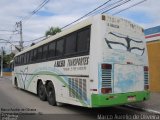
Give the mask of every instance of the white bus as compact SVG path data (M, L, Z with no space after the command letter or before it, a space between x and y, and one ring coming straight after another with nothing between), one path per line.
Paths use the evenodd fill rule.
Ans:
M127 104L133 102L140 102L149 99L149 94L148 65L146 43L144 37L143 29L137 25L130 22L130 21L104 14L90 17L53 36L46 39L31 47L24 50L16 55L14 59L15 65L13 79L12 81L14 86L37 94L41 100L48 100L49 104L54 105L57 103L65 103L79 106L92 107L103 107Z

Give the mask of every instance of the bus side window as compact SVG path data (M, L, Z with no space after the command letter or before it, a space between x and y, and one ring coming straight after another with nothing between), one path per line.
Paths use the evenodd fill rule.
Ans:
M39 62L42 58L42 47L39 47L37 51L37 59Z
M10 67L11 71L14 71L14 66L16 61L14 61L10 63Z
M85 52L89 51L90 37L90 29L88 28L89 29L85 29L83 30L78 32L77 46L77 52Z
M9 67L11 71L12 72L14 68L14 64L16 61L15 57L12 61L10 61Z
M65 40L66 41L65 44L65 54L67 55L72 54L76 52L76 33L71 33L73 34L68 35Z
M24 59L24 64L26 64L26 59L27 61L26 57L26 53L23 55Z
M64 47L64 39L61 39L57 41L56 48L56 56L62 56L63 55Z
M19 65L19 56L17 56L17 65Z
M30 55L29 57L30 53L31 52L27 52L26 55L26 62L28 65L29 62L30 57L29 59Z
M19 65L21 65L21 56L17 57L19 58Z
M22 65L22 55L20 55L19 58L19 64Z
M55 57L55 50L56 46L55 42L53 42L49 44L49 50L48 54L49 52L48 57L51 58Z
M33 52L33 61L34 63L37 59L37 49L34 49Z
M44 60L46 60L48 55L48 45L47 44L43 46L43 50L42 53L43 51L42 58Z
M30 62L33 62L33 51L34 50L30 51Z
M15 57L14 60L15 65L17 66L17 57Z

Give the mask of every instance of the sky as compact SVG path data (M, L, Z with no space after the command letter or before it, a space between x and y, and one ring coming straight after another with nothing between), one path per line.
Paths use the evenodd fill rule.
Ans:
M45 35L45 31L47 31L51 26L56 27L60 27L60 28L82 16L107 1L108 0L50 0L47 4L29 19L27 20L22 21L23 37L24 42L24 46L28 46L33 42L26 42L37 38L38 38ZM18 22L24 19L25 17L30 15L32 11L36 9L44 0L0 0L0 48L2 46L8 51L12 51L10 50L15 48L9 43L1 43L5 41L3 40L10 40L14 45L18 45L20 43L16 42L12 42L15 41L19 41L20 39L20 35L15 32L11 32L16 30L16 22ZM115 15L129 20L143 27L144 29L160 25L160 14L159 16L160 9L159 4L160 6L160 0L146 0L145 2L127 10ZM111 15L118 11L123 9L132 4L142 1L143 0L131 0L131 1L107 13ZM110 0L112 1L108 3L108 5L113 3L114 2L119 1L117 0ZM3 31L6 30L8 31Z

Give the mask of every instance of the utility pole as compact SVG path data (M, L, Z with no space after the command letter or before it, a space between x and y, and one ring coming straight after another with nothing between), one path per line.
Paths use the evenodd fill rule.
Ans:
M16 22L16 25L18 29L19 27L20 39L19 45L20 43L20 49L23 50L23 42L22 29L22 21L18 21L20 22Z
M1 77L3 77L3 47L1 47Z

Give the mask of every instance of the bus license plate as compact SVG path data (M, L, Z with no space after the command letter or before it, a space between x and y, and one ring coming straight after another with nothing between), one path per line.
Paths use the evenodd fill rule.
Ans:
M129 96L128 99L128 101L135 101L136 100L135 96Z

